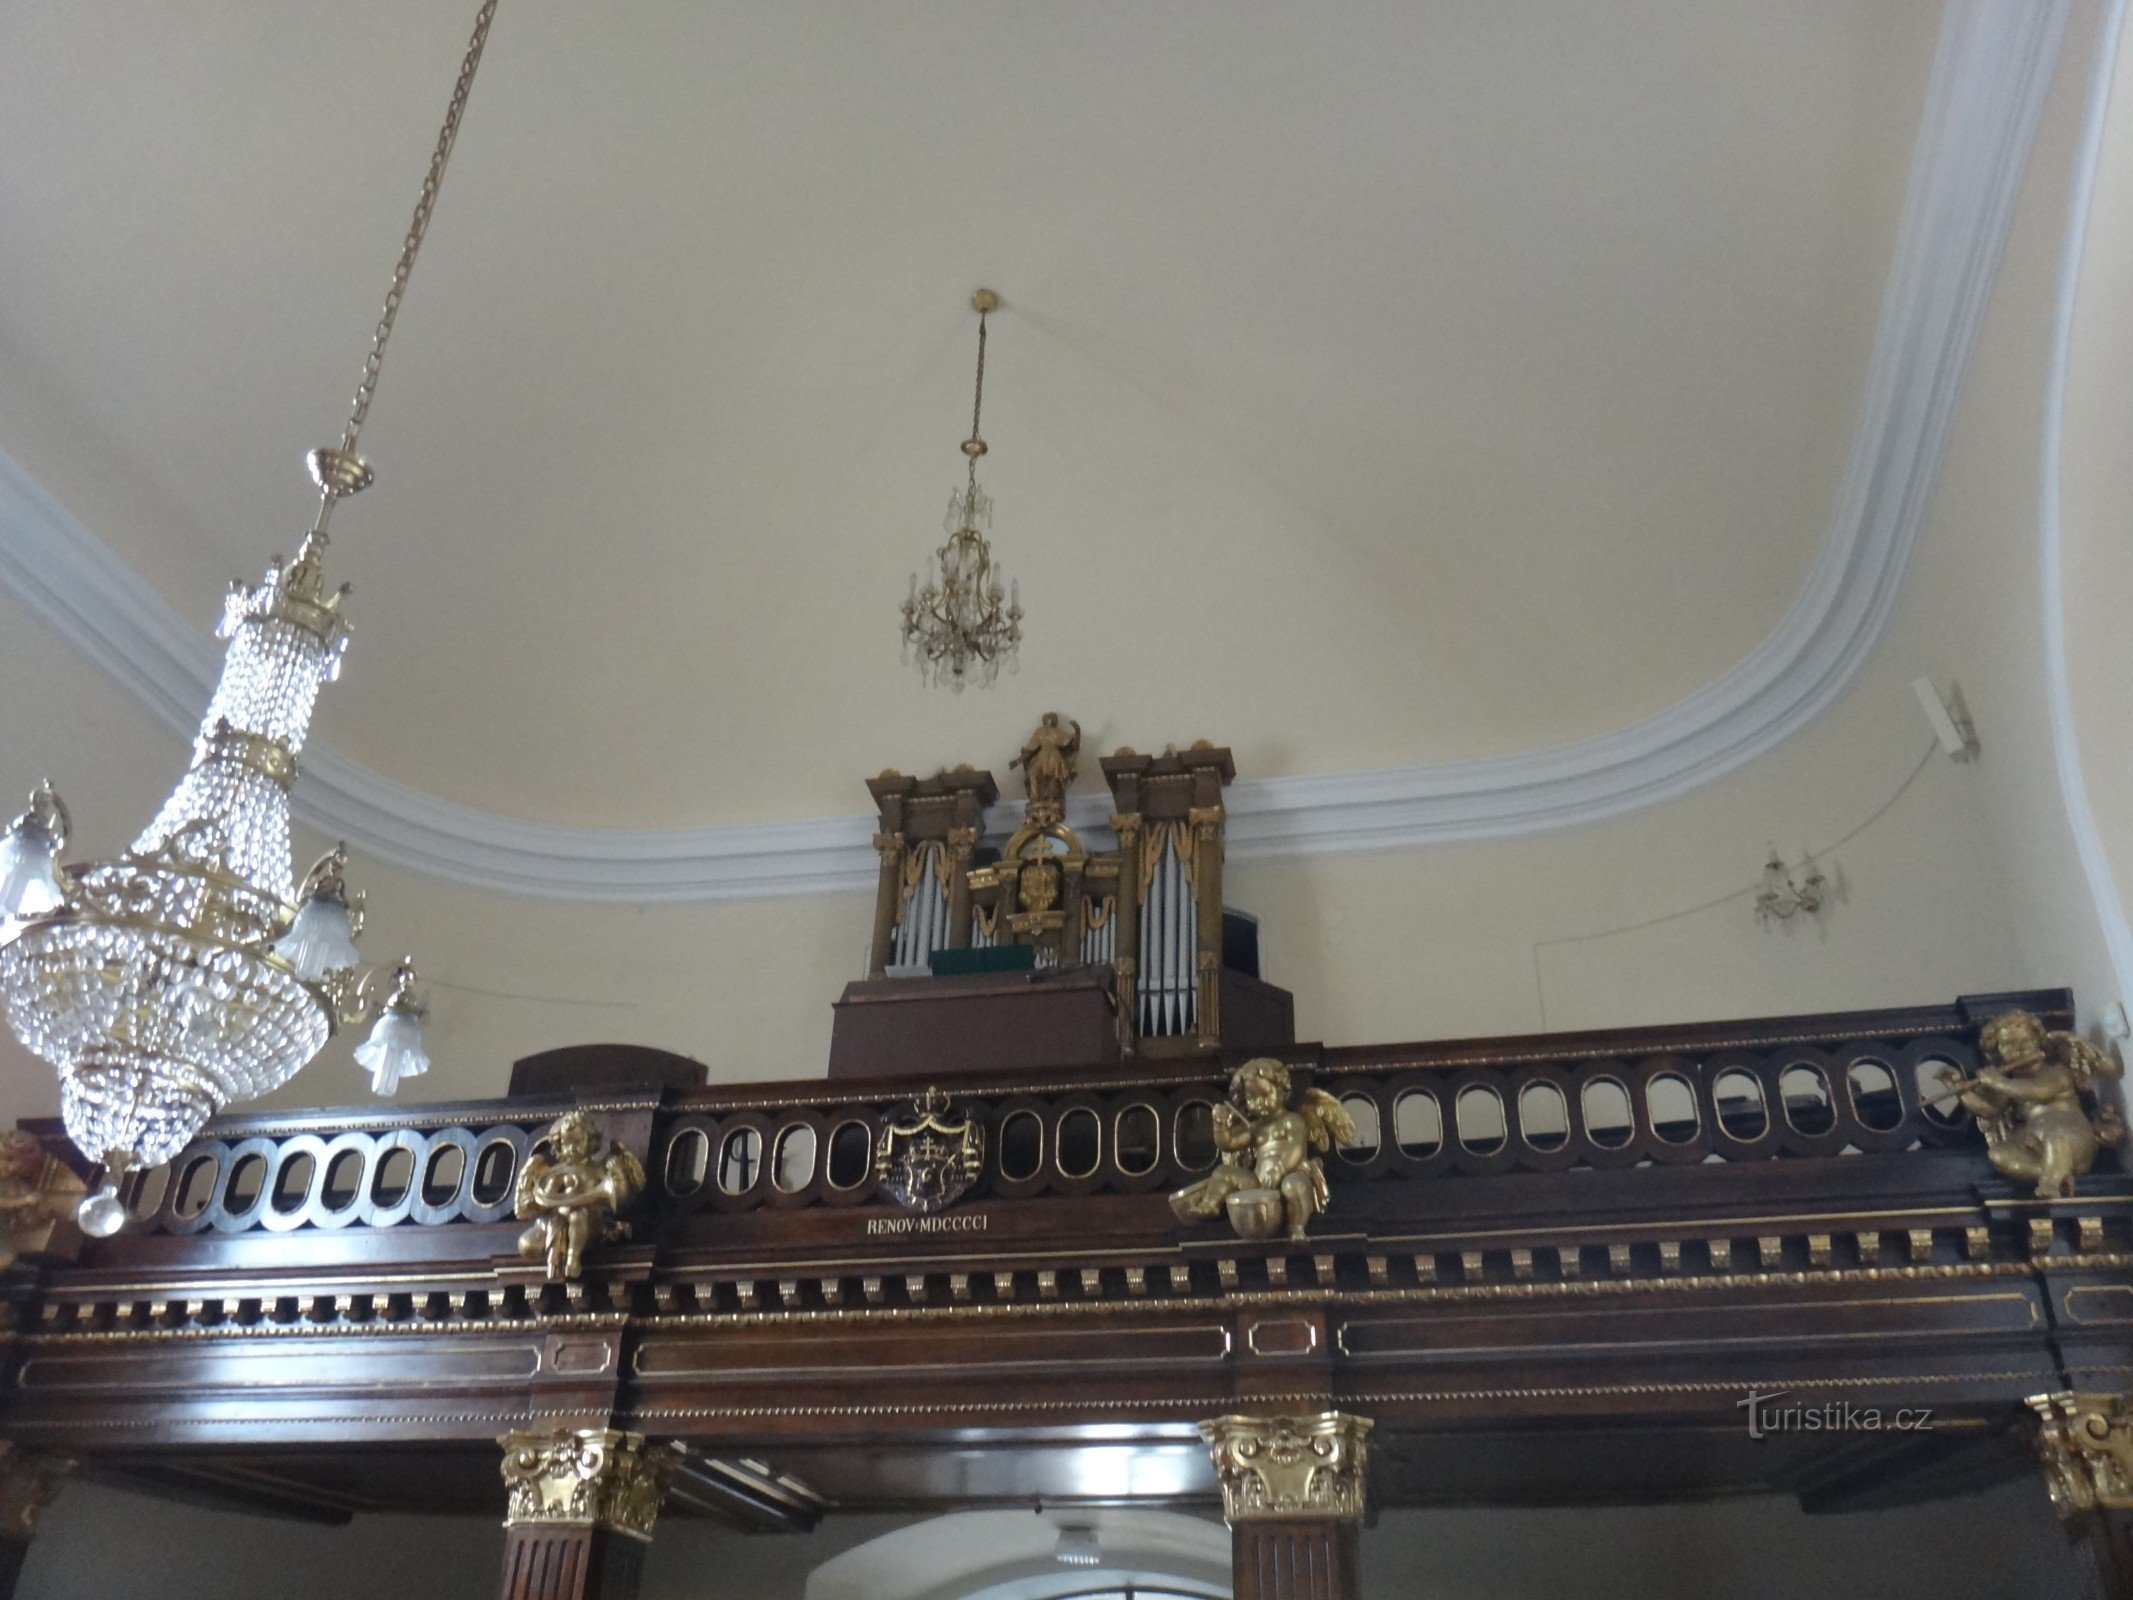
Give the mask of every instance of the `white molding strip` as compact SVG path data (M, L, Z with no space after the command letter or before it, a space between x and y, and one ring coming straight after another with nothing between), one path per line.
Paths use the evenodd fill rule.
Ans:
M1737 769L1811 721L1847 688L1884 630L1934 480L2069 14L2070 0L1951 0L1944 17L1859 424L1833 529L1802 595L1775 632L1733 671L1664 712L1609 734L1517 756L1368 772L1239 781L1230 792L1230 848L1237 857L1268 857L1507 838L1598 821L1680 795ZM523 822L440 801L314 746L297 797L301 817L371 855L463 885L563 901L680 902L864 889L875 877L868 819L856 817L672 830L589 829ZM212 686L216 654L107 548L13 462L0 454L0 581L174 730L189 734ZM1074 820L1100 826L1105 807L1092 801Z
M2087 232L2126 10L2125 0L2109 0L2092 63L2082 134L2071 181L2052 329L2051 365L2047 385L2039 497L2042 605L2049 721L2058 779L2079 857L2099 921L2121 1004L2133 999L2133 935L2094 816L2083 771L2071 699L2065 631L2061 486L2066 389Z

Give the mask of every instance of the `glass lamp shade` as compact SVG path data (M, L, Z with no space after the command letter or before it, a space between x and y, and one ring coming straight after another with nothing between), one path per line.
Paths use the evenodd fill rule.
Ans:
M47 836L33 828L18 826L0 837L0 916L12 919L39 915L57 908L65 899L57 862L57 845Z
M82 1230L93 1237L106 1238L114 1236L124 1228L128 1214L114 1184L110 1184L84 1199L77 1208L77 1220Z
M384 1010L369 1037L352 1052L357 1063L370 1073L374 1092L387 1098L393 1095L402 1079L420 1075L427 1071L431 1063L424 1047L421 1010L393 1003Z
M287 930L273 945L273 951L305 982L317 982L329 972L353 967L361 960L354 941L350 909L346 900L339 895L321 892L305 898Z

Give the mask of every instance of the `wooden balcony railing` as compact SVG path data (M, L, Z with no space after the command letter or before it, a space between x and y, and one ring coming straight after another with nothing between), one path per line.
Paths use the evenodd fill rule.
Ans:
M2064 994L1985 997L1951 1007L1581 1035L1289 1052L1298 1074L1340 1098L1359 1132L1328 1164L1335 1184L1447 1179L1479 1174L1812 1160L1928 1149L1972 1149L1983 1152L1975 1129L1937 1103L1943 1071L1974 1067L1976 1021L2018 1003L2065 1024ZM166 1167L127 1180L135 1234L179 1236L492 1224L509 1220L516 1177L541 1129L570 1102L549 1097L443 1106L224 1118ZM874 1153L884 1123L906 1107L914 1087L792 1082L646 1095L636 1107L649 1131L638 1144L650 1177L638 1236L655 1237L663 1221L707 1214L878 1205ZM1220 1065L1132 1066L1128 1082L1087 1072L956 1085L954 1103L987 1129L985 1169L971 1200L1142 1194L1177 1187L1214 1165L1213 1115L1227 1076Z

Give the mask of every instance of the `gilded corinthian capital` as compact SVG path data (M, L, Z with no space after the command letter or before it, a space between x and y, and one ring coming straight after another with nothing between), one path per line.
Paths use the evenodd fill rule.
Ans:
M2096 1511L2133 1509L2133 1402L2118 1394L2063 1392L2033 1397L2028 1402L2039 1418L2037 1446L2052 1502L2062 1518L2073 1519Z
M1222 1490L1225 1521L1286 1518L1360 1519L1365 1509L1366 1437L1373 1425L1372 1420L1332 1410L1312 1415L1256 1417L1235 1414L1198 1425L1208 1443Z
M678 1451L670 1444L648 1444L640 1434L597 1428L514 1431L498 1438L503 1451L501 1473L508 1492L507 1526L533 1524L600 1527L649 1541Z

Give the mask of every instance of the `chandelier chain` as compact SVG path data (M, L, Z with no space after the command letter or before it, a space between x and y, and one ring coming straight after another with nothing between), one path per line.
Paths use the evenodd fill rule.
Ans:
M980 427L987 333L987 313L981 310L979 314L978 347L971 437L965 452L968 459L968 481L974 491L977 458L986 451Z
M373 336L340 445L343 454L353 455L369 410L397 314L431 218L499 0L484 0L478 13L458 77Z

